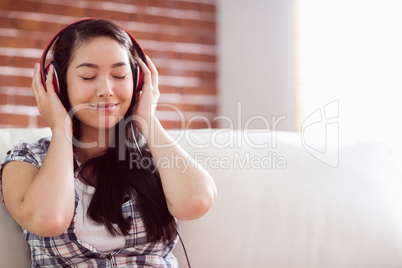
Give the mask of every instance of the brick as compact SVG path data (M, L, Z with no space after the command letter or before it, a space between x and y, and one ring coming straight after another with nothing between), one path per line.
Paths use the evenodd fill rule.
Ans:
M217 123L212 120L211 120L207 122L203 121L198 121L186 122L186 129L194 129L211 128L216 128L217 124Z
M177 25L177 22L181 20L179 19L169 17L159 16L144 14L137 14L138 20L139 21L143 23L161 24L164 25Z
M30 87L32 83L32 78L28 77L9 76L0 75L0 85L5 86L27 87Z
M0 55L0 66L12 66L17 67L32 68L32 71L35 63L40 61L40 56L37 58L25 58L27 57L14 56Z
M132 4L138 6L145 6L150 5L149 0L134 0L136 1L132 0L111 0L111 2L121 3L126 4Z
M163 7L168 7L176 9L185 10L194 10L194 9L191 2L177 1L164 1L163 3Z
M184 94L197 94L204 95L215 95L217 94L217 90L215 84L207 85L204 84L196 88L181 88L181 89L179 93Z
M30 116L28 115L12 114L8 114L0 113L0 125L10 125L27 127L29 124L30 120Z
M217 93L217 89L215 84L202 84L202 85L196 88L190 88L182 87L170 86L164 85L159 87L161 94L166 93L190 94L203 95L216 95Z
M0 17L0 28L12 28L12 19L7 17Z
M45 32L55 32L57 31L56 24L45 21L32 20L21 17L14 20L14 27L20 30L32 31Z
M160 6L162 5L162 1L160 0L148 0L148 6Z
M217 79L217 75L216 72L202 72L200 76L201 77L203 81L208 81L209 83L213 82L212 83L216 84Z
M160 35L161 34L152 32L134 31L129 31L129 32L141 45L141 40L161 40Z
M55 30L50 33L42 33L37 35L37 42L35 48L39 48L44 50L48 45L49 43L54 37L64 26L65 25L58 25L57 29Z
M156 58L173 59L174 59L174 57L175 53L170 51L166 49L167 50L156 50L148 49L147 47L143 47L143 48L146 52L146 53L151 59L151 60ZM157 65L156 67L158 67Z
M12 66L28 68L32 68L32 72L33 74L33 70L35 63L39 63L40 61L40 57L36 58L32 58L18 57L12 57L13 63L15 64Z
M130 19L130 15L129 13L113 11L103 10L89 9L88 8L87 13L89 17L102 18L114 20L124 20L128 21Z
M210 128L215 128L217 127L217 123L213 121L208 122L208 123L204 121L191 121L193 122L186 121L182 123L183 122L175 121L163 121L162 119L161 123L164 128L169 129L196 129L207 128L212 127Z
M205 12L210 13L216 13L216 9L214 4L196 3L197 2L185 1L177 1L155 0L150 0L148 6L153 6L167 8L182 10L193 10ZM138 4L136 0L135 4L138 5L144 5L142 4Z
M26 96L16 95L14 98L14 104L17 105L34 106L36 106L36 101L34 97L35 96Z
M215 13L215 14L217 13L216 6L215 4L201 4L200 11L204 12Z
M5 55L0 55L0 66L10 66L11 64L11 58L9 56Z
M160 103L160 105L156 108L160 111L172 111L172 109L170 106L172 105L177 109L181 111L192 111L211 112L217 112L217 108L216 105L207 105L209 104L202 105L201 103L199 104L188 104L172 103L174 104L168 103ZM163 104L167 104L169 106L167 106Z
M158 38L158 41L171 42L191 43L197 43L197 37L192 34L184 35L186 34L178 35L160 34L160 38Z
M192 2L191 5L190 4L192 10L196 10L201 12L210 13L216 13L216 5L212 4L202 3Z
M0 39L0 47L6 47L25 48L30 48L35 47L35 40L31 39L33 38L18 36L20 37L8 36L2 36Z
M183 36L190 36L196 40L195 44L196 43L215 44L216 42L215 30L207 29L196 27L188 27L183 26L179 27L181 32L177 33ZM203 42L198 42L201 41Z
M0 3L0 10L7 10L14 11L12 10L23 11L34 11L35 9L35 2L33 1L26 1L22 0L18 1L14 0L1 0Z
M87 12L85 8L76 7L69 5L60 4L46 3L41 3L40 9L39 12L42 12L46 14L53 14L66 16L81 17L85 17Z
M164 86L160 85L159 88L161 94L166 93L179 93L179 88L170 86Z
M177 57L180 59L194 61L212 62L216 62L217 60L217 59L216 55L194 54L196 53L179 53L180 57Z
M8 98L8 95L4 94L0 94L0 105L4 105L8 104L9 101L8 100L9 96Z
M161 125L166 129L179 129L181 128L181 124L179 122L171 121L167 121L161 120Z
M216 29L216 25L215 21L211 21L193 20L188 20L190 19L184 20L185 19L181 20L179 24L176 24L185 27L194 27L202 29L207 29L212 30Z

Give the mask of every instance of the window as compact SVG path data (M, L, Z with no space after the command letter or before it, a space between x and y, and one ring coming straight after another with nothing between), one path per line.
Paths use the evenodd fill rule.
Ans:
M297 71L299 98L302 108L298 116L300 124L315 111L331 103L338 101L339 106L339 140L352 138L380 140L392 147L399 163L402 163L402 84L402 17L400 13L402 9L402 2L393 0L295 0L297 47Z

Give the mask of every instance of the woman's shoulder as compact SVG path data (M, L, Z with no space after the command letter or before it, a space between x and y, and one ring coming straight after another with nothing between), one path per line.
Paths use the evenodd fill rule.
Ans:
M12 150L8 151L7 154L11 154L12 153L17 154L24 153L29 153L35 155L37 155L46 154L50 145L51 138L50 136L48 137L44 137L34 142L30 143L25 142L17 143Z
M48 137L44 137L32 143L19 143L21 144L27 148L34 151L47 151L49 147L51 139L51 136L46 136ZM17 143L16 147L18 145Z
M6 154L2 161L1 166L3 166L7 163L11 161L22 161L31 163L39 167L41 166L50 145L51 137L45 137L31 143L24 142L18 143L10 150Z
M42 149L47 150L50 144L51 138L51 136L46 136L48 137L43 137L38 140L37 140L34 142L29 142L31 143L26 142L22 142L15 144L13 149L20 148L28 148L33 150L37 150Z

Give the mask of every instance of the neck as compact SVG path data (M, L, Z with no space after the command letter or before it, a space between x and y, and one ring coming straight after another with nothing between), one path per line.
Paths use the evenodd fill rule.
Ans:
M113 132L114 128L108 129L99 129L89 128L81 125L81 134L79 139L77 143L74 147L74 152L78 158L81 163L83 163L89 159L103 154L109 147L111 143L111 139L113 139Z

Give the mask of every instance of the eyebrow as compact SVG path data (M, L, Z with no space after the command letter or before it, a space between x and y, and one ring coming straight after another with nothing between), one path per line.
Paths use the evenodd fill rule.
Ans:
M81 63L83 64L79 64L76 68L77 69L81 67L87 67L97 69L99 69L99 66L91 63ZM118 62L116 63L111 66L112 68L116 68L121 66L125 66L128 65L124 62Z

